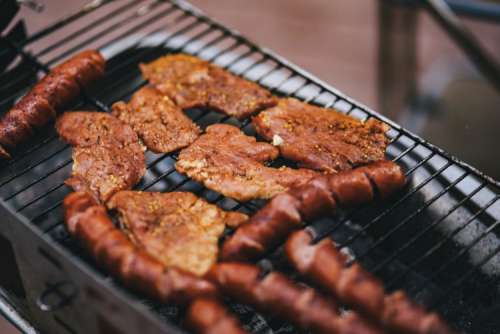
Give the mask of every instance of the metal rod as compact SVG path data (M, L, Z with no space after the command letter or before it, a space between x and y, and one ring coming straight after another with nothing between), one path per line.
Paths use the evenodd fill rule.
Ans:
M422 2L436 20L446 31L462 49L477 68L491 83L500 93L500 66L496 59L491 56L488 51L483 48L473 34L463 25L461 21L453 12L444 0L423 0Z

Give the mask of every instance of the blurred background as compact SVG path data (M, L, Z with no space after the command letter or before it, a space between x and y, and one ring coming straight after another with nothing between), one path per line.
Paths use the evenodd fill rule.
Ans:
M500 179L500 151L497 147L500 142L500 98L499 89L482 75L458 45L427 10L411 5L412 1L364 0L272 0L191 0L192 4L228 26L237 30L256 42L278 53L334 87L411 130L496 179ZM459 7L460 20L495 63L500 60L500 1L455 0L447 2ZM24 6L18 16L24 19L29 34L82 7L87 0L37 0L44 5L44 11L38 14ZM16 333L6 322L0 321L0 333Z

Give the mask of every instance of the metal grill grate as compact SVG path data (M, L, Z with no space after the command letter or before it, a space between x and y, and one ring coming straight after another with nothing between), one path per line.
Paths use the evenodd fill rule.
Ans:
M365 107L357 103L278 56L258 46L207 17L183 2L155 1L92 2L92 4L37 33L21 43L0 39L1 43L18 52L17 64L0 75L0 111L6 111L39 76L58 63L82 49L98 47L108 60L106 79L70 109L83 109L109 111L111 104L119 100L128 100L131 94L144 84L137 65L167 53L184 52L209 60L236 74L257 82L278 95L295 97L321 106L332 107L363 120L373 117L389 123L391 143L386 155L403 166L411 184L401 196L388 203L374 204L310 224L323 237L331 236L338 245L352 254L370 270L383 279L389 290L403 288L419 301L438 310L456 326L466 331L476 331L488 328L489 311L498 309L500 261L499 221L500 217L499 183L491 179ZM71 191L62 183L71 172L71 148L60 141L52 127L48 127L15 153L13 159L0 165L0 195L4 203L74 255L73 261L83 261L92 264L68 236L62 224L62 199ZM147 173L137 189L155 191L189 190L226 209L253 213L263 202L238 203L209 190L177 173L173 167L178 154L157 154L146 152ZM254 134L251 125L208 110L189 110L187 114L202 127L217 122L225 122L240 126L247 134ZM234 306L256 332L265 332L257 322L265 320L240 306ZM289 272L278 251L263 261L268 265ZM176 318L176 310L145 302L154 313L168 314L167 318ZM277 324L271 319L266 319L270 328L288 331L294 330ZM95 268L95 277L106 278L105 274ZM276 161L277 166L286 162ZM120 284L111 283L118 289Z

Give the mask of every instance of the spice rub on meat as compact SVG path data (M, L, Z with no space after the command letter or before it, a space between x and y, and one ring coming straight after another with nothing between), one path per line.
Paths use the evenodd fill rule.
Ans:
M263 162L274 159L278 156L278 150L270 144L256 141L254 137L247 136L236 127L224 124L217 124L208 127L205 134L201 136L187 148L181 151L176 166L177 170L202 183L207 187L224 195L243 201L260 198L267 199L292 187L307 183L311 179L319 173L306 169L294 169L286 167L274 168L266 167Z
M205 107L214 109L239 119L243 119L259 111L272 106L276 105L276 98L267 90L254 83L236 76L208 62L192 56L181 54L162 57L150 63L140 65L143 76L159 90L170 97L181 108Z
M82 112L67 112L56 121L56 128L60 136L73 147L73 158L72 177L64 182L76 191L84 191L90 193L95 199L105 202L117 191L130 189L139 182L145 172L144 150L138 139L137 135L131 127L109 114L98 112Z
M167 153L188 146L198 137L200 130L197 125L186 116L167 96L163 95L155 89L151 87L144 87L135 93L129 103L118 102L113 105L113 115L131 126L138 134L146 146L155 153Z
M223 232L226 225L235 227L247 220L247 216L237 212L227 212L188 192L155 193L151 192L122 191L115 194L108 203L109 207L118 211L120 219L130 238L134 243L156 258L166 266L179 268L201 276L216 262L218 254L218 241Z
M253 123L258 133L267 140L272 141L279 149L282 156L288 159L298 162L299 166L332 173L362 165L383 159L389 140L384 133L389 129L385 124L373 119L363 122L331 109L322 108L307 104L292 98L280 100L277 106L262 112L253 119Z

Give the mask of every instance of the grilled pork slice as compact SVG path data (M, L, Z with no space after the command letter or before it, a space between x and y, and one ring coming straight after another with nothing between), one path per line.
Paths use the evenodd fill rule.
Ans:
M258 133L267 140L272 141L279 149L282 156L288 159L298 162L299 166L332 173L353 168L354 167L383 159L389 140L384 133L389 129L385 124L373 119L363 122L331 109L316 107L292 98L280 100L277 106L262 112L253 119L253 123Z
M201 276L216 262L218 254L218 241L224 230L226 225L236 227L247 219L246 215L236 212L227 212L207 202L191 193L185 192L157 193L151 192L122 191L114 195L108 203L108 207L118 211L121 223L134 243L156 258L167 267L176 267L195 274Z
M105 202L117 191L130 189L139 182L145 171L144 149L139 142L137 135L131 127L109 114L96 112L70 112L62 115L56 122L56 128L60 136L73 147L73 160L72 177L64 182L76 191L84 191L89 193L97 200Z
M259 142L253 137L247 136L236 127L223 124L208 126L205 134L201 136L187 148L181 151L176 166L177 170L202 183L207 187L224 195L243 201L259 198L270 198L277 194L285 191L290 187L307 183L311 179L319 174L313 171L304 169L294 169L286 167L276 168L267 167L263 165L264 161L275 159L278 154L278 150L270 144Z
M149 87L144 87L135 93L129 103L118 102L113 105L113 115L131 126L137 133L148 148L154 152L159 153L167 153L188 146L198 137L200 130L197 125L188 118L170 99L153 88Z
M270 92L256 84L236 76L208 62L189 55L178 54L162 57L150 63L140 65L143 76L159 90L170 97L181 108L205 107L214 109L239 119L243 119L259 111L276 104L276 100Z
M67 196L64 201L65 219L65 224L70 235L79 241L83 247L96 261L101 267L105 268L114 276L122 281L125 285L162 303L173 302L179 304L188 304L198 298L215 298L218 294L216 287L206 280L180 269L166 267L153 256L131 242L119 228L115 227L104 206L97 203L88 193L76 192Z

